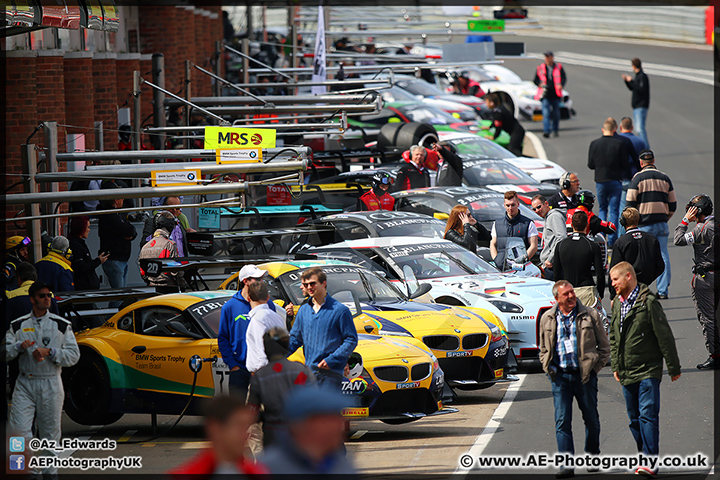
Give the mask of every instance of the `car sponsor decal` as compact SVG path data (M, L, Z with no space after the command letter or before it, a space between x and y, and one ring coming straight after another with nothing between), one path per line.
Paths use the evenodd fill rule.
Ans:
M223 360L221 356L218 356L217 360L212 363L212 372L214 388L214 395L217 396L227 394L229 393L229 388L230 370L226 363Z
M193 306L190 309L194 314L199 316L203 316L217 309L222 307L229 299L229 298L217 301L208 302L198 305Z
M369 271L360 267L350 266L332 266L322 265L322 270L327 274L338 274L351 273L362 272L371 275ZM294 281L300 280L301 272L291 272L287 274L287 278Z
M382 212L373 213L368 215L367 218L376 221L393 220L405 218L417 218L418 214L412 212L396 211L380 211Z
M349 408L344 408L341 415L348 417L369 417L369 407L353 407Z
M494 371L494 375L496 379L504 377L503 376L503 370L502 368Z
M446 355L447 358L459 357L463 357L472 356L472 352L466 351L457 351L455 352L447 352Z
M22 332L35 332L35 329L31 327L27 328L23 328Z
M416 388L420 386L420 382L418 381L416 382L400 383L396 384L396 389L401 389Z
M444 226L447 223L439 219L429 218L413 218L409 219L386 222L378 223L374 225L376 229L380 231L394 227L398 226L409 225L432 224L439 224Z
M426 244L416 245L392 246L384 247L385 250L390 258L404 257L416 252L425 252L429 250L433 250L439 252L443 250L448 251L454 251L464 250L460 247L449 243L430 243Z
M350 380L343 380L341 390L343 394L360 394L364 393L367 389L368 385L367 381L362 378L358 377Z
M493 353L493 356L497 358L501 357L505 355L507 350L506 346L502 346L502 347L495 349Z
M505 287L495 287L493 288L487 288L483 291L487 294L494 295L499 295L505 293L506 289Z

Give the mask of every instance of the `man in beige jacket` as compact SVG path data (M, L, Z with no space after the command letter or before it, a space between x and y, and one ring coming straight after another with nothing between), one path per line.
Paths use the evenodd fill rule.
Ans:
M585 453L593 455L599 455L600 422L597 407L597 374L607 363L610 357L610 345L600 316L596 309L586 307L577 301L573 287L568 281L560 280L553 285L553 293L558 303L542 315L540 322L540 360L544 370L551 379L555 413L556 435L558 452L574 455L574 446L572 432L572 401L576 398L586 426ZM574 468L563 468L557 473L556 478L568 478L574 476Z

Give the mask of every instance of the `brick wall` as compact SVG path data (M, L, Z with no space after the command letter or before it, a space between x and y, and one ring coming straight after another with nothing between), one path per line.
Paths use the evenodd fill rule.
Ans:
M21 179L22 170L21 155L21 145L26 143L28 137L38 123L36 112L36 52L6 52L5 91L5 135L6 141L4 147L5 163L4 167L6 172L3 190ZM17 229L15 223L6 223L4 233L8 236L25 233L25 223L19 223L21 229ZM24 207L7 205L5 209L5 218L12 218ZM23 193L22 184L10 189L10 193ZM36 143L39 139L40 132L30 141ZM26 54L30 56L16 56Z
M117 150L118 146L118 121L116 112L119 106L117 100L118 95L117 88L116 63L115 54L96 54L93 60L93 85L94 121L103 121L104 151Z
M176 93L182 84L179 80L182 74L182 69L178 67L181 63L178 46L188 32L180 32L178 24L178 15L179 9L173 6L164 7L156 6L139 6L140 49L141 53L163 53L165 57L166 75L166 89Z
M66 124L75 125L85 128L67 128L67 134L83 133L94 127L94 116L93 111L94 107L93 94L93 60L89 53L67 53L64 59L64 83L65 89L64 96ZM85 134L85 149L90 150L95 150L95 135L92 131ZM59 138L60 143L65 142Z

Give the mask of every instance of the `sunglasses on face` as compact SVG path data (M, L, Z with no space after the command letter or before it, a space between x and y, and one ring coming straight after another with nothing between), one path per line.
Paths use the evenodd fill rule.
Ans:
M534 211L538 211L542 209L542 205L538 205L540 206L533 206L532 209Z
M317 281L313 281L311 282L302 282L302 286L308 288L306 287L311 287L317 285L318 283Z
M41 299L48 298L52 298L54 294L50 293L37 293L36 296Z

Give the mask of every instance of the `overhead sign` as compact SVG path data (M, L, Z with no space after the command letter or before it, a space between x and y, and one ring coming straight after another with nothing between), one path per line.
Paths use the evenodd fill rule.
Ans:
M205 126L204 148L211 150L232 150L261 148L276 148L276 130L272 129L258 128L245 128Z
M220 229L220 208L206 208L202 207L198 209L199 216L198 217L198 224L199 228Z
M200 170L159 170L155 171L152 171L152 187L178 186L184 186L196 184L198 183L201 177Z
M218 164L241 163L257 163L262 161L262 149L247 149L243 150L216 150L216 160Z
M480 19L476 20L468 20L468 30L476 32L503 32L505 25L505 20L499 19Z

